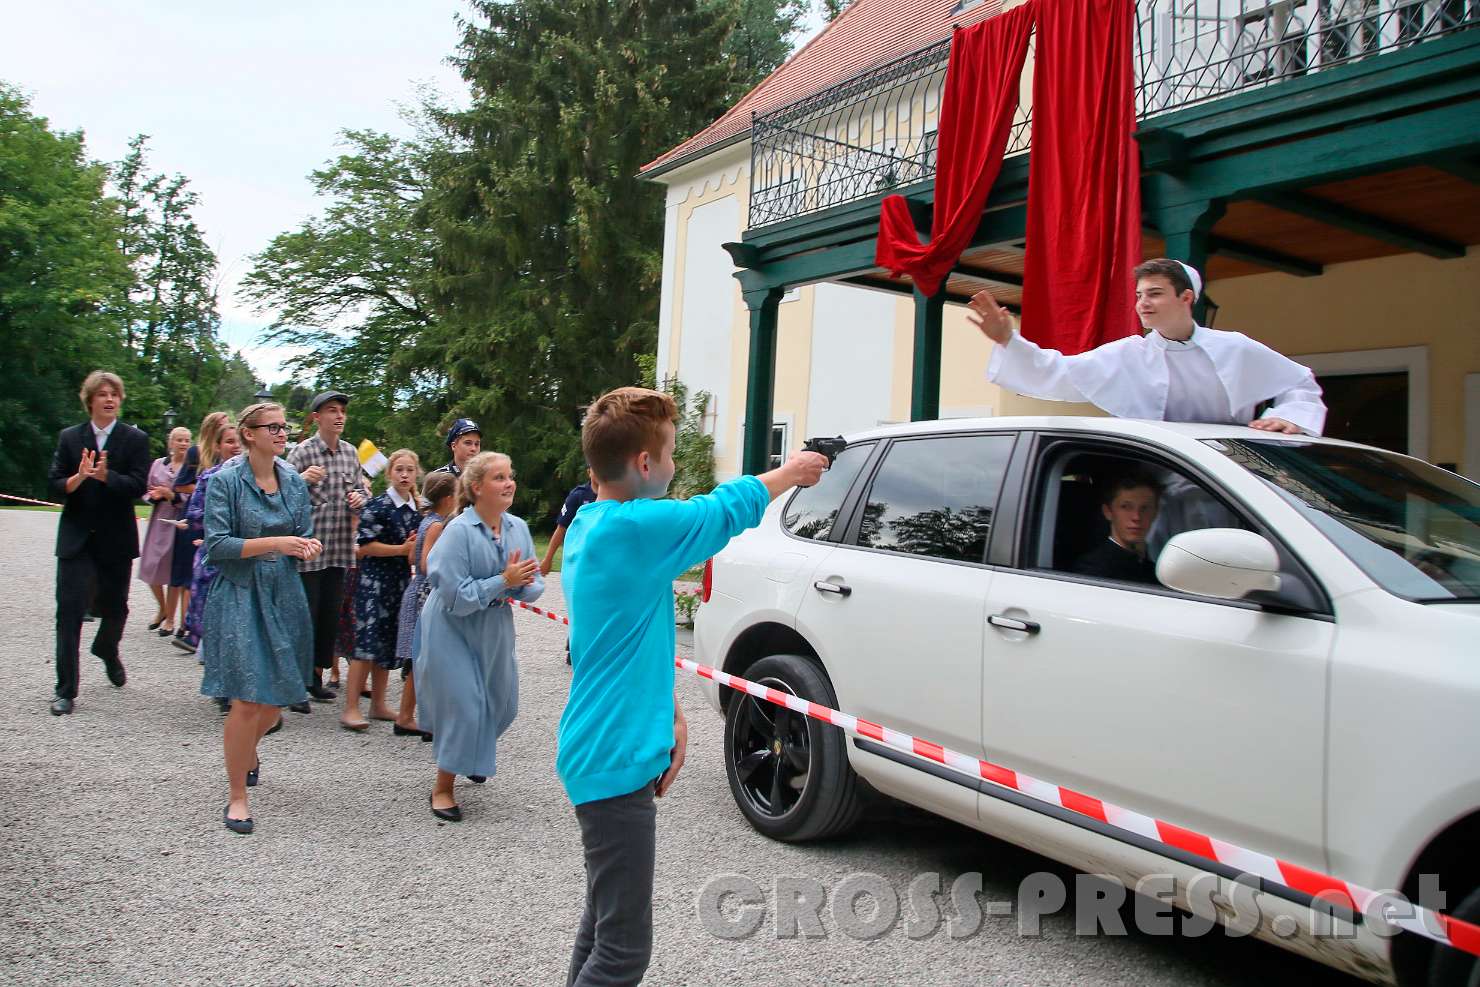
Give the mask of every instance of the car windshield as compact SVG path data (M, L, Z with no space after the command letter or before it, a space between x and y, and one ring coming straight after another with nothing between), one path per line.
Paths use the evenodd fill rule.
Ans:
M1480 485L1421 461L1368 448L1273 440L1219 439L1206 442L1256 475L1290 502L1372 579L1391 593L1418 602L1480 602Z

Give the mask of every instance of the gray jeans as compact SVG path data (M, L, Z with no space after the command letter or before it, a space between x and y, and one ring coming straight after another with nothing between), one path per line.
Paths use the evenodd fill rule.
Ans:
M585 906L573 952L567 982L568 987L627 987L640 983L651 959L653 935L652 903L654 879L656 823L655 784L650 782L639 790L624 795L577 805L575 810L583 841L586 875Z

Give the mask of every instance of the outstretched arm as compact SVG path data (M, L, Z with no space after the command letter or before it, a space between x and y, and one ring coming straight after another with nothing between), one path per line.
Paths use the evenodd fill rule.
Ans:
M1010 314L984 289L972 298L967 320L995 344L986 374L988 380L1018 393L1041 399L1082 402L1090 400L1069 380L1069 369L1076 357L1067 357L1055 350L1043 349L1020 335L1013 328Z

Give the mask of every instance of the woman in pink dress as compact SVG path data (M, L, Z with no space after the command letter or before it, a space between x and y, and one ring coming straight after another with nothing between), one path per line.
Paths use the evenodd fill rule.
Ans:
M173 522L183 514L184 500L172 487L191 442L191 434L188 428L176 427L171 431L167 444L167 455L153 462L148 477L145 498L153 507L140 551L138 578L148 585L157 602L158 612L148 629L155 630L166 618L166 592L170 579L176 528Z

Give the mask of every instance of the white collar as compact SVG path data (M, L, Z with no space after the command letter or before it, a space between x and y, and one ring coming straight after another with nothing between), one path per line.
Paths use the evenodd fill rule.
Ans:
M1195 324L1193 332L1186 341L1171 340L1154 330L1150 331L1144 338L1153 346L1161 350L1175 349L1180 350L1193 347L1200 347L1202 340L1198 337L1206 338L1207 329Z
M118 423L119 419L115 418L106 428L99 428L90 418L89 423L95 434L100 434L106 436L111 436L111 432Z
M412 503L410 499L404 497L393 487L388 487L386 493L396 508L404 507Z

